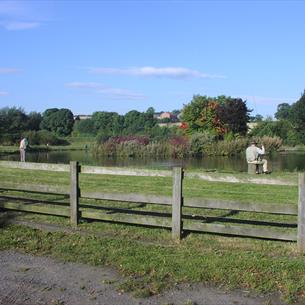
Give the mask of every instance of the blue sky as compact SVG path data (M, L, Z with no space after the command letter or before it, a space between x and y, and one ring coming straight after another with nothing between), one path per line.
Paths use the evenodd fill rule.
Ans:
M244 98L254 114L273 115L279 103L297 101L305 88L305 2L301 1L117 1L2 1L0 3L0 108L7 106L22 107L26 112L35 111L41 112L48 108L69 108L76 114L90 114L95 111L115 111L122 114L133 109L144 111L151 106L160 111L179 109L191 101L193 94L213 96L224 95Z

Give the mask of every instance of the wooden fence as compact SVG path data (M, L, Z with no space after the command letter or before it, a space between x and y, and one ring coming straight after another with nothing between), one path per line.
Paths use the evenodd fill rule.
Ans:
M8 198L0 201L0 208L4 209L49 214L70 217L72 226L77 226L80 218L100 220L170 228L174 239L180 239L183 231L194 231L263 238L290 241L296 241L299 252L305 253L305 178L304 173L299 173L299 196L298 205L246 203L242 202L197 198L183 198L183 182L184 172L182 168L176 167L171 171L158 171L139 169L131 169L81 166L76 162L70 162L70 165L21 162L0 161L0 167L12 168L28 170L43 170L70 173L70 187L14 183L0 182L0 190L12 190L65 195L70 197L70 205L48 204L41 202L35 202L19 203ZM172 177L172 196L160 196L129 193L130 194L117 193L89 192L81 190L79 184L79 173L86 174L144 176ZM228 225L195 221L182 222L185 217L182 212L183 207L196 208L230 210L236 211L266 213L297 216L297 233L277 230L273 228L255 228L254 226ZM153 204L171 206L171 213L165 217L156 217L145 212L140 215L127 213L108 213L94 206L87 207L80 203L80 198L99 199L103 200L149 204Z

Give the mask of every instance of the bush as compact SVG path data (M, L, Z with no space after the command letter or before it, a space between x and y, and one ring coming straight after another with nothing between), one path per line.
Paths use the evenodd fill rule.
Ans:
M67 140L59 138L52 133L46 130L42 130L38 131L28 131L24 133L24 136L27 137L30 145L68 145L69 143Z
M265 136L274 138L278 137L281 138L284 143L285 144L294 146L302 142L302 140L300 137L300 133L297 132L294 128L291 122L287 120L283 120L275 121L268 120L260 122L256 127L255 127L251 130L250 135L250 136L257 137L261 137L259 138L265 137Z
M282 146L282 142L283 142L281 138L277 137L272 137L264 136L260 138L255 138L255 139L259 144L264 145L266 152L269 152L276 151Z
M0 143L3 145L13 145L17 144L20 140L20 135L19 133L17 134L0 134Z
M159 142L155 142L149 143L148 137L142 136L121 136L109 138L105 143L100 142L95 149L95 153L101 155L111 156L132 157L165 157L181 158L187 156L189 151L189 144L187 138L183 137L176 136L171 138L167 141Z
M99 133L96 137L96 141L98 145L107 142L110 137L110 136L103 133Z
M204 153L205 153L209 155L215 155L230 156L239 154L244 152L246 149L248 145L248 139L246 138L238 138L240 139L229 140L225 140L214 142L206 146Z
M114 137L109 139L105 142L99 144L96 148L96 154L110 156L133 157L144 158L142 157L175 158L183 158L192 155L204 154L209 155L213 155L230 156L244 153L249 144L249 139L244 137L231 140L223 140L215 141L215 137L210 134L199 134L201 133L192 135L191 142L190 144L188 138L180 136L171 137L168 141L156 142L147 143L147 138L143 137L125 136L127 137ZM256 139L258 143L264 144L267 152L278 150L282 144L282 140L278 137L264 137Z
M127 143L131 142L136 143L142 145L147 145L149 142L149 138L145 136L127 135L129 136L119 136L113 137L109 140L117 144Z
M214 142L215 140L215 136L210 133L206 131L206 132L199 133L195 133L191 135L190 144L190 151L192 155L201 155L204 151L206 146Z

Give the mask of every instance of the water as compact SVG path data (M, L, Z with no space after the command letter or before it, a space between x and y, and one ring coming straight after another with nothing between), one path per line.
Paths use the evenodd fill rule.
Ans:
M174 159L156 159L150 158L146 159L124 158L95 157L88 151L53 151L51 152L27 152L26 160L30 162L61 163L68 163L71 161L78 161L82 164L101 166L137 167L158 168L170 168L174 166L182 166L189 169L196 168L201 168L207 170L234 171L239 171L243 172L247 171L247 166L244 156L226 157L219 156L196 158L190 158L182 160ZM278 153L267 157L272 171L305 171L305 152L291 152L289 153ZM19 154L12 154L8 155L0 155L0 159L5 160L19 161Z

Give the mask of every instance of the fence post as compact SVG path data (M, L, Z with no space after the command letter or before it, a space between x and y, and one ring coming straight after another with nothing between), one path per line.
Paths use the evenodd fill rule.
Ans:
M177 240L181 240L182 224L182 206L183 202L182 191L183 169L180 167L174 167L173 170L173 183L172 204L172 237Z
M298 208L298 226L297 239L297 243L298 251L302 253L305 253L305 177L304 173L299 173L299 181L298 185L299 189Z
M79 219L79 165L77 161L70 161L70 219L71 225L76 226L78 225Z

